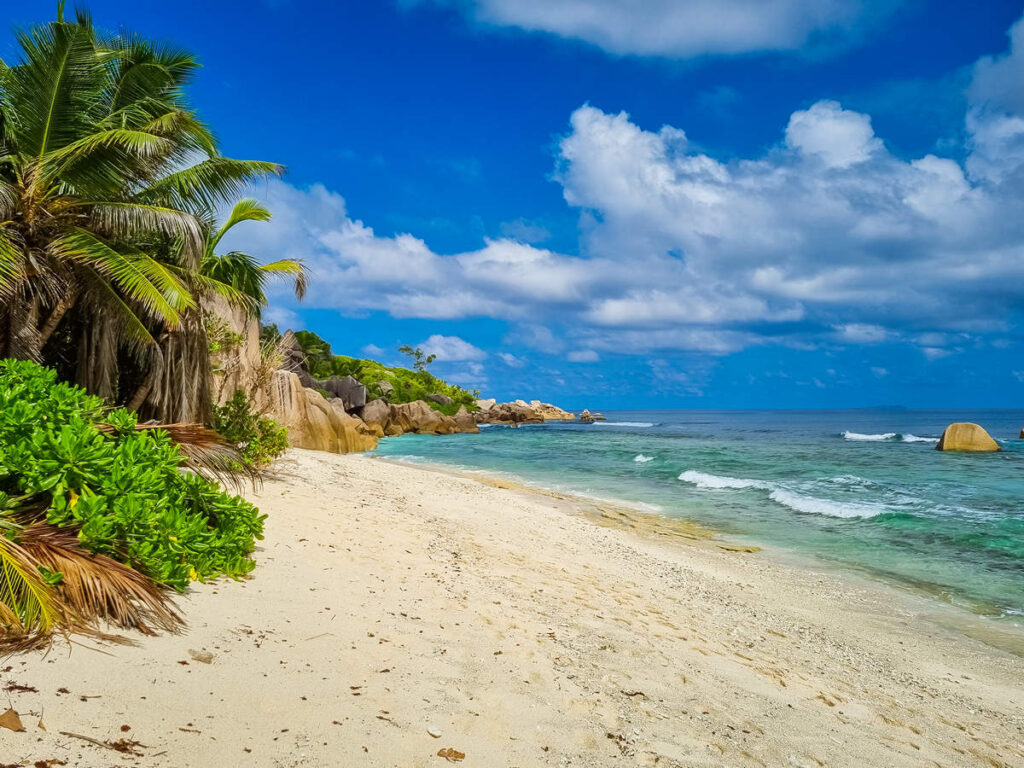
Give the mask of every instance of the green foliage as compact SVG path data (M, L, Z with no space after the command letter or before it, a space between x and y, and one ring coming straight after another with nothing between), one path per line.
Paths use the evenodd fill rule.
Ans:
M260 341L262 346L275 346L279 344L283 337L276 324L269 324L261 325L260 330Z
M236 390L232 398L225 405L214 408L213 425L215 430L240 449L244 463L254 469L260 469L269 465L273 459L282 454L289 446L286 429L271 419L253 412L244 391Z
M319 375L315 371L323 369L324 365L329 365L333 357L329 344L314 333L307 331L301 330L294 333L295 337L302 349L305 356L309 370L315 376Z
M414 348L409 345L402 345L398 351L412 360L413 369L418 372L425 372L430 364L434 362L436 358L436 354L426 355L422 349L418 347Z
M208 350L212 354L223 351L227 351L237 347L245 341L244 336L240 333L233 331L227 321L211 313L205 313L205 324Z
M368 387L370 399L382 396L378 385L379 381L388 381L395 387L389 401L397 404L424 400L428 394L443 394L453 399L453 404L445 405L427 402L432 408L448 415L454 415L462 405L471 411L476 410L475 400L478 394L446 382L425 370L425 365L431 361L421 355L419 359L425 364L421 370L385 366L377 361L334 355L328 343L310 331L297 331L295 335L305 355L310 372L315 378L324 379L334 376L343 377L349 374Z
M157 581L183 591L191 579L202 580L221 575L239 576L252 570L254 541L261 538L265 516L243 499L228 494L200 476L180 470L183 458L178 448L162 430L135 430L136 414L121 409L106 413L102 400L68 384L57 383L55 372L27 361L0 360L0 491L11 496L30 497L46 507L46 520L55 526L79 526L79 541L87 550L107 555L135 567ZM111 425L114 431L107 435L96 427L101 422Z

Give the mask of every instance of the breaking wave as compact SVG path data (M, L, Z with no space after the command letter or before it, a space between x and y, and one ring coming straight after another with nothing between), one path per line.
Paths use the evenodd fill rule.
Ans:
M918 436L911 434L904 434L893 432L874 434L870 434L858 433L850 431L845 431L840 434L845 440L858 441L878 442L887 441L913 443L937 443L939 438Z

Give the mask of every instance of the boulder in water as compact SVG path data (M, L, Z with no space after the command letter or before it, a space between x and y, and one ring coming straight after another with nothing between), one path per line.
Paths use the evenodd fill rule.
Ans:
M986 430L979 425L967 422L952 423L945 429L936 447L937 450L944 451L975 452L995 452L1000 450L999 446Z

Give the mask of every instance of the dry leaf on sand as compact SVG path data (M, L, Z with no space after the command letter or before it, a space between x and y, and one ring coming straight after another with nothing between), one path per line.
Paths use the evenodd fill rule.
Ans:
M13 731L18 732L26 731L18 714L19 713L10 708L0 715L0 727Z
M443 757L448 761L453 763L462 761L465 757L465 753L460 752L450 747L448 748L442 748L437 754L439 757Z

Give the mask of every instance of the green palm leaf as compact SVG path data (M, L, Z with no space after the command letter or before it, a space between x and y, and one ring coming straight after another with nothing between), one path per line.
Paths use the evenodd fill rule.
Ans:
M12 540L0 534L0 629L19 635L36 635L48 633L55 627L60 618L58 603L52 590L42 579L31 558L25 550Z
M195 303L186 287L163 265L143 253L122 253L101 240L87 230L76 229L60 238L54 246L61 254L62 258L85 265L107 278L134 303L139 304L151 315L158 317L172 327L179 323L181 310L194 307Z

